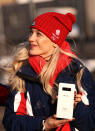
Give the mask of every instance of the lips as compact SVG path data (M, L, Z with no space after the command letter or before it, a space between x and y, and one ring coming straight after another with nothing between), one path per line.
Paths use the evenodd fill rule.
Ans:
M38 46L36 45L32 44L31 43L30 48L34 48Z

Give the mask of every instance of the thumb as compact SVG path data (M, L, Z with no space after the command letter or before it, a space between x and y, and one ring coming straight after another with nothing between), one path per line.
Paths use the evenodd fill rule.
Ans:
M56 114L54 114L53 117L54 118L56 119Z

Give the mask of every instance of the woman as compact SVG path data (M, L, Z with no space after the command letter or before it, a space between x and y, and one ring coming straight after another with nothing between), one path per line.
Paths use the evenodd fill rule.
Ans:
M21 47L16 51L13 63L9 64L5 69L10 75L9 80L9 95L7 100L5 113L3 122L4 126L7 131L38 131L43 130L47 131L51 130L58 131L74 131L76 127L80 131L93 131L95 127L95 84L88 70L84 66L78 59L76 55L72 51L68 42L65 41L68 34L72 29L72 26L75 22L75 16L70 13L64 15L59 13L53 12L48 12L50 13L45 13L39 16L35 19L30 27L30 34L29 38L30 48L29 53L26 48ZM59 83L72 83L76 85L76 90L74 100L74 112L73 114L74 118L69 120L67 119L62 119L60 120L56 119L56 107L58 88Z

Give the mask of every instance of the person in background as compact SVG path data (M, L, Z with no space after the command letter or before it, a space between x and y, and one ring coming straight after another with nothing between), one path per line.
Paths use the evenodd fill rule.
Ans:
M56 12L48 12L41 15L34 19L30 27L29 42L31 48L28 49L20 44L18 48L15 53L13 58L12 56L13 62L2 68L9 73L8 86L9 86L8 91L8 96L6 104L6 108L3 120L4 128L5 126L6 131L75 131L75 127L80 131L94 131L95 127L95 84L91 75L87 68L83 64L72 50L69 43L66 40L68 34L72 29L72 25L75 23L76 19L74 15L70 13L65 14L61 14ZM57 103L58 87L59 83L70 83L76 85L76 90L74 98L74 108L73 119L62 119L60 120L56 119L56 111Z

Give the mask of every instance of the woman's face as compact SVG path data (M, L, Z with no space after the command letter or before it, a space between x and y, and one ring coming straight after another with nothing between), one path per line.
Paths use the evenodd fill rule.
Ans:
M38 30L36 29L32 29L32 33L31 31L29 38L30 46L30 55L39 55L46 59L49 57L50 57L54 50L54 47L55 43L54 43L44 34Z

